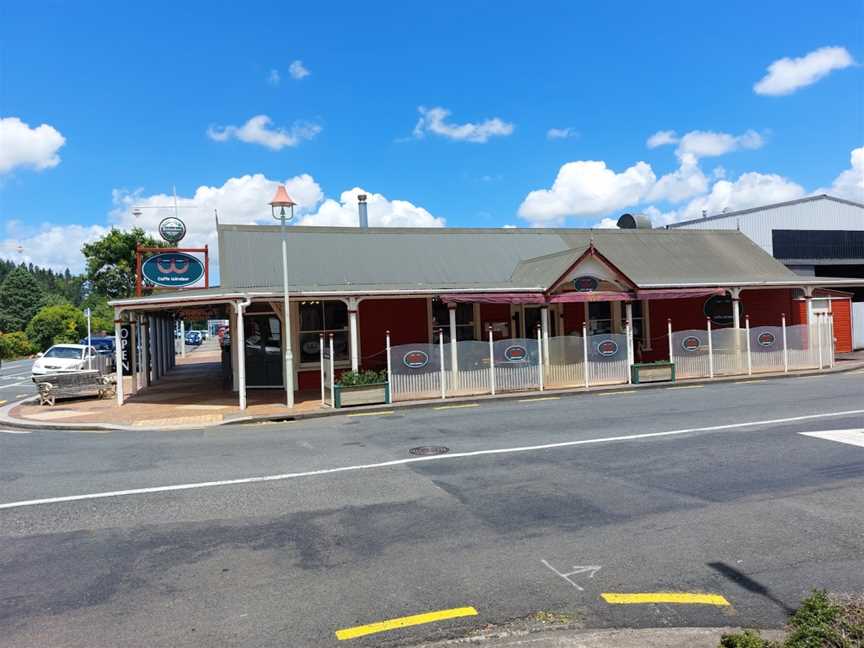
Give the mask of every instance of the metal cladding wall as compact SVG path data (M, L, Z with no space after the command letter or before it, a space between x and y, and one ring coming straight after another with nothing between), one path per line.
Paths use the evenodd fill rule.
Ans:
M834 326L835 348L837 353L846 353L852 351L852 332L851 303L851 299L835 299L831 301L831 311L833 316Z
M850 202L824 197L818 197L813 199L809 199L715 216L704 219L672 225L671 228L699 229L706 230L716 229L739 230L765 250L773 255L772 231L776 229L781 230L833 230L856 231L864 230L864 207Z

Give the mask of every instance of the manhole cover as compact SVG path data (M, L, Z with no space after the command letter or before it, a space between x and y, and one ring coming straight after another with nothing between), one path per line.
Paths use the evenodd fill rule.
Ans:
M449 452L449 448L441 446L422 446L409 449L409 454L417 456L427 456L444 454Z

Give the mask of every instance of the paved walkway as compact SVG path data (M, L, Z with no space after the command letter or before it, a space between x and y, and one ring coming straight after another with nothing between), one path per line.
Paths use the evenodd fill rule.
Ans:
M160 428L207 426L238 420L272 419L280 417L295 418L348 412L321 407L320 389L295 393L295 407L289 411L284 404L285 395L283 389L249 389L247 395L247 410L240 410L237 396L223 380L220 351L202 347L177 360L177 365L163 379L137 394L131 394L131 378L124 378L124 392L128 396L123 406L118 406L115 399L72 399L59 401L55 407L44 407L32 402L17 405L7 412L9 422L41 423L46 427L79 427L86 426ZM450 405L502 398L523 398L539 392L522 392L447 398L446 404ZM834 372L864 368L864 350L837 356ZM405 401L388 405L351 408L355 412L419 406L442 405L439 399L419 401ZM592 392L669 387L666 383L640 385L619 385L591 388ZM714 379L682 380L677 382L683 385L728 381L748 380L747 376L736 375ZM543 395L583 393L581 386L562 389L548 389ZM785 375L761 373L752 377L757 380Z

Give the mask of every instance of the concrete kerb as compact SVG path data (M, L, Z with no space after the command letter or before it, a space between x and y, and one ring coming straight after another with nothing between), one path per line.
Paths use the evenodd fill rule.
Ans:
M712 379L690 379L667 383L627 384L596 387L587 390L583 387L578 388L548 389L542 391L524 391L492 395L488 394L443 399L430 399L339 409L324 409L310 412L258 415L231 415L223 421L207 425L191 424L142 428L141 426L116 425L101 423L62 423L27 421L9 416L10 410L21 404L36 401L36 396L12 402L0 407L0 426L21 430L41 430L99 432L124 431L172 431L195 430L212 427L307 420L332 416L348 416L359 413L372 414L379 412L441 407L445 405L465 405L499 401L528 400L533 398L586 396L601 393L629 392L636 390L661 390L676 386L690 386L770 380L832 374L846 373L864 368L864 362L857 362L848 366L836 366L831 369L799 371L787 373L761 373L750 376L742 375L716 377Z

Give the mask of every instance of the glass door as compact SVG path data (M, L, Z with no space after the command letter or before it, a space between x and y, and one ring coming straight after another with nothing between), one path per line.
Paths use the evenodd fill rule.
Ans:
M281 340L281 323L278 317L272 314L266 315L256 315L244 316L246 368L246 382L248 387L283 387L283 382Z

